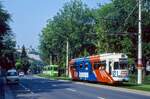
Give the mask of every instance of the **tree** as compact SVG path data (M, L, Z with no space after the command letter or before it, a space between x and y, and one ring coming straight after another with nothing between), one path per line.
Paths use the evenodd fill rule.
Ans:
M20 69L23 70L26 74L30 66L30 63L29 63L26 51L24 44L22 47L21 58L20 56L21 62L22 67L21 65L22 68Z
M130 58L132 58L136 59L137 57L137 43L138 21L138 7L137 3L139 3L135 0L112 0L112 2L104 5L101 5L97 10L96 8L96 13L95 15L97 24L96 25L96 30L99 36L100 43L98 43L98 48L104 52L122 52L127 53ZM143 45L143 52L149 52L147 48L146 50L146 43L150 42L150 41L148 38L150 31L149 26L150 22L148 21L150 17L149 18L150 7L149 9L150 3L150 1L146 0L143 0L142 11L142 22L143 40L144 44Z
M92 10L91 10L80 0L71 0L71 1L66 3L62 9L58 12L56 16L53 17L53 19L48 20L47 26L42 30L42 34L40 37L40 49L42 56L46 61L48 64L50 56L54 56L52 58L52 60L57 60L57 63L61 64L61 67L65 60L66 47L66 43L67 39L69 41L70 57L72 58L76 57L85 56L91 55L95 53L96 46L95 44L96 40L94 35L92 34L95 34L94 27L95 21L93 17Z
M66 46L66 41L68 40L69 42L70 58L73 58L87 56L89 55L109 52L123 53L126 53L130 58L135 60L137 56L137 40L138 20L138 16L137 1L135 0L113 0L110 3L102 5L95 9L91 9L86 6L81 0L72 0L69 2L65 3L63 8L51 19L49 19L46 27L42 29L42 34L40 37L40 51L43 58L48 64L51 56L53 61L55 60L56 61L52 63L57 63L61 65L61 66L64 65L65 60ZM150 1L148 0L143 0L142 19L143 24L142 26L143 34L143 38L144 46L143 44L144 49L143 50L148 54L144 54L147 58L149 54L148 46L150 41L148 37L150 36L150 22L146 20L150 20L150 6Z
M27 58L27 55L26 50L24 44L22 47L21 59L26 58Z
M22 67L21 60L19 59L17 60L15 65L17 70L21 70Z
M15 38L11 31L11 28L9 26L9 22L11 19L10 14L5 10L4 10L2 5L0 1L0 61L1 59L0 64L3 68L8 69L14 67L15 67L15 56L14 58L15 54L14 56L15 52L15 45L16 43L14 38Z

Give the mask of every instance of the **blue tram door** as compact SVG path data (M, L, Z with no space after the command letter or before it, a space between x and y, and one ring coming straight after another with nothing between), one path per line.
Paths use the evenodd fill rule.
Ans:
M88 58L85 62L85 66L86 68L85 69L87 70L88 74L88 81L96 81L96 77L92 68L92 64ZM87 67L89 69L86 69Z
M86 59L82 60L77 61L77 63L76 63L78 66L78 74L80 75L78 75L80 80L86 80L91 81L95 81L96 79L92 70L92 66L89 60L90 59Z
M85 59L83 58L79 58L81 59L77 59L76 64L76 65L78 69L77 68L78 72L78 76L80 80L87 80L89 75L88 74L88 67L85 66Z

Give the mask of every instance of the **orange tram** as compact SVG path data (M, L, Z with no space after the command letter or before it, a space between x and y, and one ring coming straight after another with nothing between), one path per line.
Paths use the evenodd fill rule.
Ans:
M128 72L129 74L128 67L128 58L126 54L122 53L107 53L103 54L97 55L81 58L72 59L69 63L69 71L71 75L71 79L74 80L82 80L91 81L107 83L112 84L120 82L125 82L129 80Z

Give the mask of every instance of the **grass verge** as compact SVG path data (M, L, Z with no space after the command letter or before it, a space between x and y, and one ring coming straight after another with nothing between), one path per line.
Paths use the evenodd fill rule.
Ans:
M138 90L145 91L150 91L150 84L143 84L139 85L135 83L131 83L129 81L128 83L124 83L121 85L118 86L120 87L125 88Z
M132 89L140 90L145 91L150 91L150 75L145 76L142 82L142 84L138 85L137 82L137 75L131 75L130 78L129 82L124 83L121 87Z
M47 74L37 74L37 76L44 77L49 79L58 80L72 80L68 77L64 77L66 76L61 77L51 76Z

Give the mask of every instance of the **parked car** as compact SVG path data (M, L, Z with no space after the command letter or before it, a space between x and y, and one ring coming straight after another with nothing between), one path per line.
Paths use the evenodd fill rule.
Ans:
M24 76L24 72L19 72L19 76L22 77Z
M7 84L10 83L17 83L18 85L19 81L19 77L17 71L14 69L10 69L9 71L8 69L6 76L6 80Z

